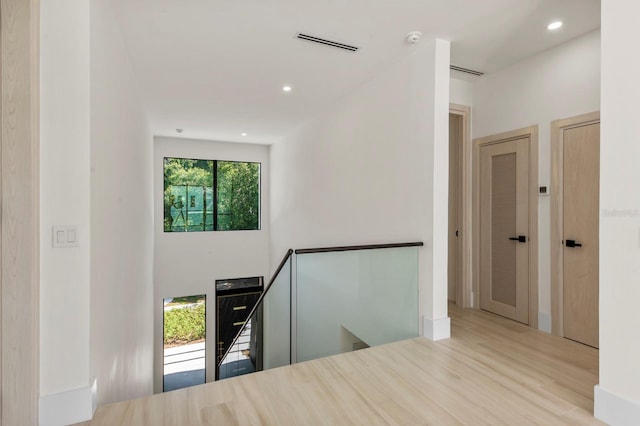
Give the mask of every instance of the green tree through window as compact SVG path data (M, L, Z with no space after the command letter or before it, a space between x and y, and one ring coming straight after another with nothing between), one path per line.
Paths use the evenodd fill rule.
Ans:
M228 230L260 230L260 163L171 158L164 158L164 232Z
M250 230L259 228L259 206L260 202L259 185L260 165L257 163L235 162L217 161L217 230Z

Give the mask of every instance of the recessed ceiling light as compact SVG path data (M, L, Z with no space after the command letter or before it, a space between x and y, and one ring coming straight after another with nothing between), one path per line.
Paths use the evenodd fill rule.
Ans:
M247 133L243 133L245 132L241 133L241 136L245 137L246 135L247 137Z
M288 92L292 91L292 87L287 85L286 85L284 86L283 87L283 91Z
M561 26L562 28L563 22L561 21L557 21L550 23L547 27L548 30L555 30L560 28Z

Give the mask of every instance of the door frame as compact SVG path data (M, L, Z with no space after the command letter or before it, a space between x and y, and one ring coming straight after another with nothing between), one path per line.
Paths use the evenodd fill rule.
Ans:
M449 109L450 114L461 116L463 126L460 151L461 159L461 172L460 176L462 185L460 198L462 199L461 210L462 221L461 225L459 247L461 247L460 266L460 277L459 284L456 289L456 305L462 308L470 308L474 306L473 292L472 287L472 263L471 259L472 247L472 240L471 233L467 231L472 229L472 203L471 184L472 180L471 167L472 153L470 116L471 118L471 107L457 104L451 103Z
M480 254L480 171L479 163L481 147L529 137L529 233L528 237L529 253L529 327L538 328L538 241L539 237L538 228L538 124L528 127L475 139L473 143L473 222L472 226L473 232L473 296L474 306L480 309L480 276L479 272Z
M3 231L1 235L0 314L1 318L0 345L1 367L0 388L0 424L38 424L39 368L39 241L40 234L39 211L39 128L40 93L39 87L40 47L40 0L0 0L0 47L2 59L0 69L1 124L0 159L0 183L2 190L1 220Z
M565 130L600 123L600 112L597 111L568 118L552 121L551 126L551 224L550 230L551 260L551 297L552 333L564 338L563 303L563 254L562 245L556 244L558 240L563 241L563 225L563 184L564 168L563 159L563 136Z

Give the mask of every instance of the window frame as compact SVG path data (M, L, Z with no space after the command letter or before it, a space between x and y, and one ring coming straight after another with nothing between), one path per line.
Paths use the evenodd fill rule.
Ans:
M163 156L162 164L163 176L163 194L162 198L163 208L163 218L162 222L163 232L168 234L175 233L212 232L230 232L253 231L258 231L262 230L262 161L224 160L200 158L193 158L173 156ZM188 217L186 220L184 231L165 230L164 223L166 218L164 210L165 173L166 161L171 159L201 161L212 161L212 197L213 229L209 230L205 229L188 230ZM257 175L258 194L257 228L253 229L218 229L219 222L218 217L218 203L219 199L218 192L218 162L235 163L258 164L258 177ZM203 220L203 228L206 228L206 216ZM189 200L184 201L189 203Z

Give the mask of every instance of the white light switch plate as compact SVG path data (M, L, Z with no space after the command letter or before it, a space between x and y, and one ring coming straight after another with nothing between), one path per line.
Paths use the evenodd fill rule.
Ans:
M78 227L75 225L68 225L66 226L53 226L52 231L52 242L53 248L78 247Z

